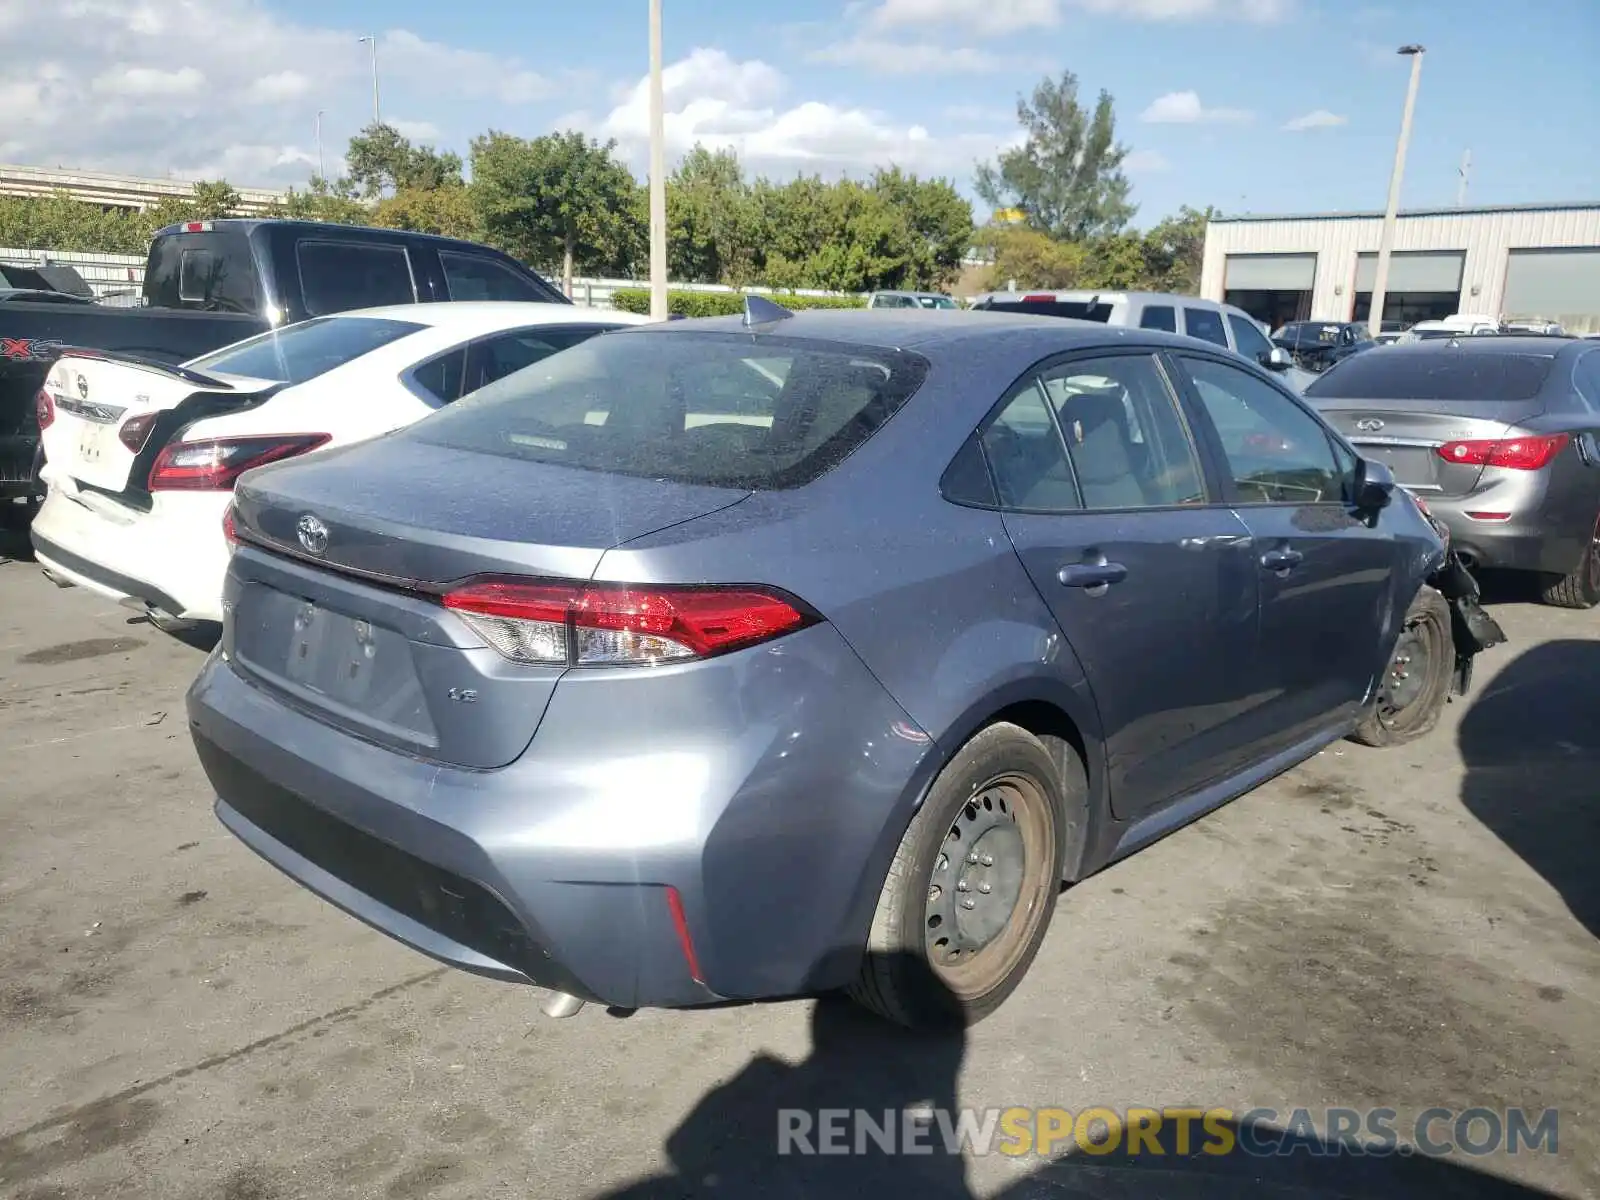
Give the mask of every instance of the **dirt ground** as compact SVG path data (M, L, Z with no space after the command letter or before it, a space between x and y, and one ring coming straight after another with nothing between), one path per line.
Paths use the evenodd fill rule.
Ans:
M1513 641L1485 655L1472 693L1424 743L1383 753L1345 743L1064 895L1041 957L1015 998L960 1043L907 1040L824 1001L615 1017L591 1006L567 1022L540 1018L536 993L447 971L329 908L259 861L218 826L184 726L183 693L205 654L80 591L54 589L28 561L0 564L0 1194L30 1200L76 1197L291 1198L968 1195L1025 1197L1600 1196L1600 871L1600 612L1566 613L1508 599L1494 606ZM923 1100L976 1107L1187 1105L1276 1112L1296 1133L1272 1156L1064 1152L1052 1156L776 1157L776 1108L900 1108ZM1426 1108L1560 1110L1556 1153L1364 1157L1327 1154L1329 1128L1293 1126L1292 1109L1392 1107L1404 1132Z

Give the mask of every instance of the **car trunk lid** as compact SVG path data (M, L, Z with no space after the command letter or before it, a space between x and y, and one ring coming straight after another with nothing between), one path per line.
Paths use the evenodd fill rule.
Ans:
M743 490L682 485L508 459L387 436L245 474L235 489L235 523L242 542L230 569L225 598L225 644L238 669L318 719L419 757L475 769L492 769L513 762L530 743L564 666L527 665L505 659L440 602L450 584L483 575L589 580L606 549L736 503L750 494Z
M65 474L81 485L116 494L133 484L141 487L144 480L135 478L135 465L161 434L162 417L186 406L197 394L217 398L228 407L243 407L260 399L263 389L276 389L277 383L233 376L214 376L131 356L72 352L61 356L48 374L44 387L55 412L55 419L42 433L43 450L54 474Z
M1454 462L1439 454L1440 447L1457 441L1494 440L1513 435L1516 425L1543 412L1540 400L1474 402L1469 404L1454 400L1328 400L1317 398L1315 407L1365 456L1387 463L1402 486L1427 494L1456 498L1471 493L1483 472L1482 463Z

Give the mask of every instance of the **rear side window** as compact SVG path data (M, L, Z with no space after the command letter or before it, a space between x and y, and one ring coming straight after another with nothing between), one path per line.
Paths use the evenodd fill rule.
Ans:
M1586 353L1579 359L1575 373L1575 381L1580 394L1592 410L1600 412L1600 349Z
M407 251L401 246L329 241L303 240L295 246L306 310L315 316L364 308L416 302L416 294Z
M1393 346L1381 354L1365 353L1350 356L1313 381L1305 390L1305 396L1363 400L1386 399L1439 400L1470 402L1519 401L1538 396L1550 371L1554 357L1523 354L1471 351L1461 352L1450 348Z
M361 317L316 318L258 336L190 362L188 366L200 372L222 372L290 384L301 384L425 327L411 322Z
M602 327L524 329L483 339L469 347L464 393L469 393L537 363L560 350L576 345L602 331Z
M440 250L439 256L451 298L457 300L548 301L549 297L528 280L502 264L480 256Z
M496 456L691 484L756 489L801 487L829 470L871 437L924 382L928 363L918 355L872 347L733 334L641 330L590 339L491 384L401 434L432 444Z
M441 403L449 403L461 397L465 373L466 347L458 347L416 367L403 380L411 386L413 391L421 389L425 396Z
M1224 347L1228 346L1227 339L1221 314L1213 310L1186 307L1184 311L1186 334Z
M1175 309L1171 306L1161 305L1146 307L1141 315L1140 327L1144 329L1157 330L1176 333L1177 329Z
M144 295L151 306L220 312L253 313L258 311L256 272L246 236L235 231L188 234L170 234L156 239L151 248L144 285Z

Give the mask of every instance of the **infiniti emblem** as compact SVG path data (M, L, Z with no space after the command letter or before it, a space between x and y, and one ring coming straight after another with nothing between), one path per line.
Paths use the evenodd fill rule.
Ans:
M323 522L316 516L308 513L300 517L296 526L298 539L305 550L313 554L321 554L326 550L329 538L329 531Z
M1381 419L1373 418L1366 418L1358 421L1356 423L1358 429L1366 432L1375 432L1381 430L1385 424Z

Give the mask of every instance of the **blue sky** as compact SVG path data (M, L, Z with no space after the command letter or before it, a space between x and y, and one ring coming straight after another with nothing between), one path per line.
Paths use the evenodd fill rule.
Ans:
M798 0L782 3L664 0L670 143L675 152L698 138L738 146L754 170L781 178L808 169L834 176L891 160L970 188L971 166L1015 136L1014 100L1045 74L1074 70L1088 99L1103 87L1113 93L1143 226L1187 203L1256 212L1381 208L1405 91L1407 62L1393 51L1405 41L1428 47L1402 203L1414 206L1454 203L1462 151L1472 151L1470 204L1600 199L1600 3L1595 0L1371 4L1286 0ZM84 0L49 31L39 56L10 56L0 71L0 107L14 114L0 140L0 160L112 168L147 174L226 174L236 184L302 183L315 164L314 114L322 108L324 157L334 165L348 135L370 117L366 51L354 38L378 32L382 114L416 135L464 152L471 137L491 127L530 136L569 124L615 138L642 175L647 27L644 0L443 5L408 0ZM0 0L0 35L25 19L22 0Z

